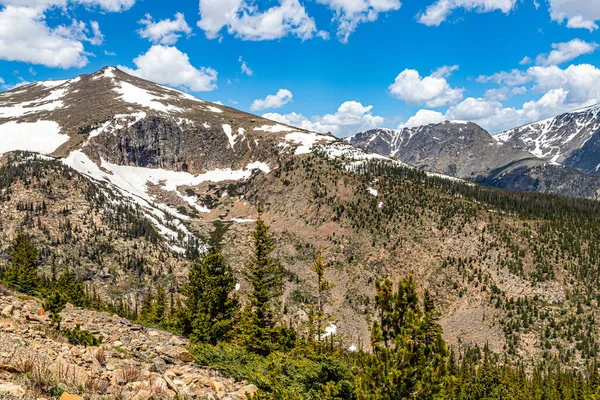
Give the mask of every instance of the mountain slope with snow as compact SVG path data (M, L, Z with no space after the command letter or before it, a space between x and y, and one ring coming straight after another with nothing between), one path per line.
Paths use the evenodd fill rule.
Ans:
M384 129L376 129L356 134L346 139L347 142L366 150L390 157L394 157L411 166L427 171L435 172L470 180L504 189L533 191L578 197L599 198L600 180L595 176L589 176L571 168L566 168L552 161L494 138L486 131L474 123L446 121L446 122L396 130Z
M600 168L600 154L597 150L598 135L600 134L600 104L562 114L556 117L521 126L501 133L494 137L497 141L522 150L528 151L535 155L587 173L597 173Z

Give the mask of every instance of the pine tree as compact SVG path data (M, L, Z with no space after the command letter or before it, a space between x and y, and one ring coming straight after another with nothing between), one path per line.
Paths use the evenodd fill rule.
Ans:
M39 284L38 269L39 264L38 257L38 252L35 246L29 240L25 234L19 234L13 242L11 255L12 259L11 265L6 270L4 276L5 283L10 287L18 291L31 294L37 289Z
M324 310L324 305L327 296L333 287L325 278L326 267L320 251L318 251L315 257L312 270L317 276L317 290L316 299L317 303L316 308L314 311L314 317L316 332L316 336L319 343L322 339L322 336L324 332L324 324L326 317Z
M56 281L54 291L58 292L69 302L78 307L84 307L88 305L88 301L83 283L78 280L75 274L68 266L67 268L59 277Z
M274 242L269 233L269 229L260 216L256 222L256 227L252 234L254 245L254 250L250 260L245 267L245 275L250 284L251 288L242 316L240 327L240 336L242 344L250 351L263 355L267 355L273 350L278 339L276 327L275 302L282 294L282 276L279 261L270 256L274 249Z
M363 362L363 369L359 382L358 395L359 399L379 400L428 399L440 398L448 379L448 370L449 352L441 336L441 329L433 317L433 303L430 297L426 294L425 312L421 307L416 290L416 285L412 276L399 283L398 290L394 293L392 281L388 280L376 284L378 294L375 299L378 312L378 320L374 322L371 336L373 355L362 354Z
M162 285L159 285L156 290L156 293L152 309L152 319L154 323L160 324L164 322L166 315L166 293Z
M189 272L188 282L183 289L183 293L186 297L185 304L185 310L178 309L180 323L185 334L190 336L191 340L195 342L215 344L221 342L231 340L234 320L239 310L239 302L236 296L230 295L235 288L236 281L231 268L225 261L221 253L216 248L212 247L202 256L201 260L192 267Z

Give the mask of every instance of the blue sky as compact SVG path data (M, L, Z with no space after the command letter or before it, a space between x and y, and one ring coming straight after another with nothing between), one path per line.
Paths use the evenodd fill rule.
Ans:
M600 102L600 53L599 49L600 0L210 0L165 2L153 0L0 0L0 85L5 89L33 80L62 79L96 71L106 65L114 65L139 76L185 90L203 98L305 128L343 136L376 127L398 128L451 119L475 121L493 133L527 122L550 117L564 111Z

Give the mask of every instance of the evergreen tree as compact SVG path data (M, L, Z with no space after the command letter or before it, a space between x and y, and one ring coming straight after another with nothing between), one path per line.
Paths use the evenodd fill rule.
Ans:
M38 252L35 246L29 240L25 234L18 234L12 245L12 262L6 270L4 276L5 283L10 287L18 291L31 294L37 289L39 284L38 269L39 264L38 257Z
M316 309L312 313L314 316L316 336L318 341L322 341L322 336L324 332L324 324L326 317L324 310L324 305L327 297L333 286L326 280L325 275L326 267L320 251L318 251L314 260L312 271L316 273L317 278Z
M189 272L188 282L183 289L183 293L186 297L184 312L180 314L181 325L185 334L189 335L192 341L197 342L215 344L219 342L231 340L235 316L239 311L239 302L237 297L231 295L236 283L231 267L226 263L221 253L216 248L212 247L202 256L201 260L192 267Z
M166 293L162 285L159 285L156 290L156 293L153 306L152 315L152 319L154 323L162 324L165 321L167 309L166 308Z
M441 329L433 317L433 303L429 295L425 296L427 300L424 309L420 305L415 283L412 276L398 283L398 290L394 293L392 281L376 282L377 294L375 300L379 318L373 324L371 338L373 355L362 354L363 369L359 382L358 395L359 399L379 400L422 399L432 399L441 398L449 379L448 370L449 352L441 336Z
M54 291L58 292L65 298L67 302L79 307L83 307L87 306L88 300L83 283L78 280L75 274L69 267L59 276L54 285Z
M248 301L245 305L240 326L240 338L242 343L248 350L261 355L267 355L273 350L276 343L279 339L276 327L275 302L282 294L282 276L279 262L270 255L274 249L274 242L269 233L269 229L260 216L256 222L256 227L252 234L254 245L254 251L245 267L245 275L249 282L251 287L248 297Z

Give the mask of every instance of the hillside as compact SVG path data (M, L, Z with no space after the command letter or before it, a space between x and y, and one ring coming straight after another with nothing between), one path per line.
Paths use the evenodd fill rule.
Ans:
M284 320L296 324L306 321L305 304L313 301L315 278L310 269L317 249L321 249L329 268L328 279L335 285L326 309L340 346L366 346L374 310L375 281L387 276L395 280L412 272L423 289L429 288L438 302L445 338L452 346L487 345L493 350L516 359L540 358L552 353L566 365L580 366L597 354L597 308L600 257L598 219L600 210L597 202L539 194L496 190L445 176L428 174L386 157L365 151L334 138L281 125L232 109L194 99L182 93L109 69L61 83L37 83L2 94L0 137L21 138L31 134L61 138L46 148L31 146L28 150L46 153L57 159L6 153L4 167L17 169L3 187L11 196L2 200L11 212L0 214L4 255L18 230L27 230L42 251L44 271L50 270L54 253L59 271L72 264L78 275L110 301L124 292L137 293L129 298L131 308L160 283L169 291L176 291L195 256L209 243L220 247L240 280L242 297L249 287L241 272L251 252L251 232L260 206L276 240L276 254L283 266L286 286L283 302ZM118 216L129 215L123 226L109 218L114 207ZM475 141L484 134L470 123L466 128ZM466 175L483 168L471 156ZM57 124L59 132L54 136L39 121ZM517 154L508 147L492 143L485 146L507 149L508 154ZM63 238L68 223L75 239ZM96 198L106 195L111 200L96 204ZM25 144L16 142L5 153ZM428 143L436 143L432 132Z

